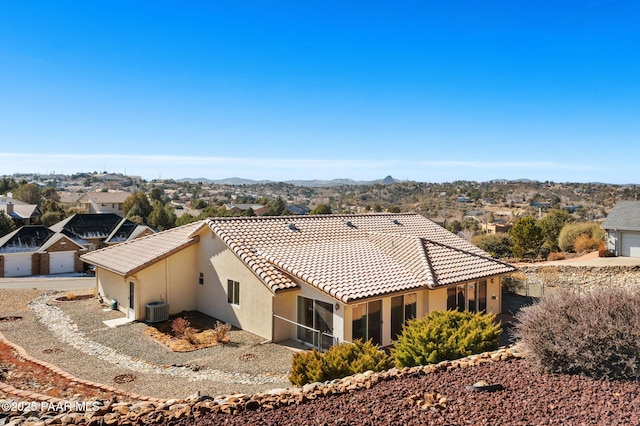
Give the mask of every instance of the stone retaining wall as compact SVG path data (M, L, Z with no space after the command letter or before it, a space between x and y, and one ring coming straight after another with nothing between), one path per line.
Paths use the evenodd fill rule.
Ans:
M604 287L622 287L632 289L640 289L640 266L614 266L592 267L561 265L556 266L541 265L537 266L528 266L520 267L518 271L524 273L526 279L522 284L531 288L538 289L543 285L545 289L554 288L570 288L579 291L587 291Z
M96 411L62 413L55 416L47 416L46 424L51 425L80 423L90 425L142 425L152 422L157 424L170 422L177 419L186 418L196 419L210 412L217 412L231 414L238 414L245 411L261 409L270 410L285 406L302 404L308 401L333 395L348 393L370 388L379 382L406 377L413 377L493 362L523 357L525 355L514 346L450 361L444 361L436 364L399 369L395 368L377 373L371 371L321 383L313 383L300 387L292 387L272 390L252 395L242 394L214 397L197 395L183 400L150 400L132 403L118 402L116 398L106 402ZM6 424L39 424L46 413L29 413L29 418L18 412L11 412L5 418Z

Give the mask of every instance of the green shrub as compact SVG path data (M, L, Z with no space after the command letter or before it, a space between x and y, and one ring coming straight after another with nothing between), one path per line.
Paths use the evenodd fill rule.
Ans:
M525 288L525 282L527 278L525 274L519 271L511 274L507 276L502 277L502 281L503 287L507 292L512 293L517 293L522 292Z
M392 354L395 358L395 363L398 368L437 363L444 360L451 360L486 351L496 349L502 331L500 325L495 322L495 314L475 314L470 312L448 311L433 311L426 317L411 320L407 323L392 350Z
M575 252L576 250L575 245L576 241L581 235L585 235L590 238L599 241L597 242L604 240L604 231L597 222L578 222L576 223L570 223L564 226L561 231L558 238L558 243L561 250L567 252Z
M323 353L315 349L308 351L294 354L289 380L292 384L301 386L307 383L327 381L370 370L375 371L381 371L392 367L392 361L386 354L370 341L364 342L357 340L352 344L346 343L333 346Z
M479 235L472 238L471 243L488 253L495 258L503 258L512 256L511 249L512 244L510 236L506 233L498 233L496 234Z
M620 288L609 288L583 294L568 292L554 293L543 298L536 304L521 311L517 316L516 335L528 351L527 360L540 370L556 373L583 374L597 378L612 379L638 379L640 375L640 295Z

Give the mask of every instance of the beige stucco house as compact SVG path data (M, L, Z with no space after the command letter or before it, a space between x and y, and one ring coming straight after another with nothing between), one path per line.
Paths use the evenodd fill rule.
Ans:
M118 215L124 217L122 209L124 203L127 198L132 195L130 192L120 191L111 191L107 192L87 192L80 197L77 202L78 205L84 213L89 213L93 214L98 213L113 213Z
M294 339L319 347L363 337L382 345L389 345L408 319L423 316L434 310L457 309L501 313L500 277L516 270L513 266L498 260L418 214L366 214L268 217L212 218L82 255L84 262L96 265L96 289L107 302L118 300L119 309L136 320L144 320L150 303L165 302L171 314L187 310L197 310L272 341Z

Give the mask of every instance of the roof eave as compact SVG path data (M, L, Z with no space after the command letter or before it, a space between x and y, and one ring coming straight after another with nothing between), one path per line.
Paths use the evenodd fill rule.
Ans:
M194 236L191 240L174 248L171 250L136 267L126 271L117 270L106 265L95 263L85 258L86 254L79 258L87 263L122 276L126 278L135 274L140 271L145 269L150 266L161 261L186 248L199 242L199 236Z

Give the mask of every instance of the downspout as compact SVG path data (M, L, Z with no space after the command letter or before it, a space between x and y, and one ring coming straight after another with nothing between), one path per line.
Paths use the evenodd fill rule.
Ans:
M164 273L165 279L165 301L168 305L169 301L169 296L168 277L169 271L168 258L164 258L165 268L165 275Z

